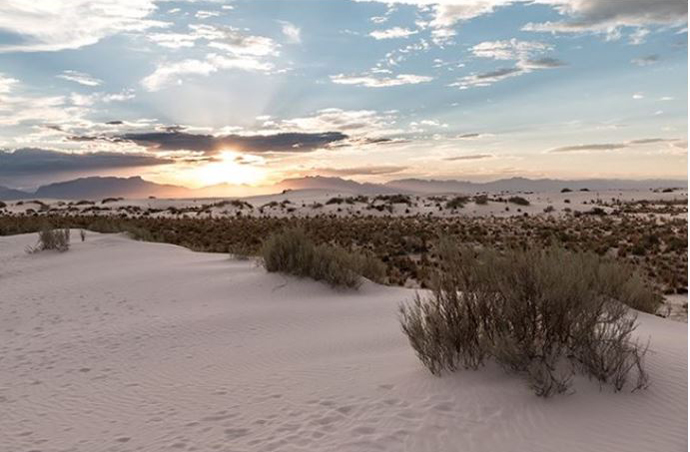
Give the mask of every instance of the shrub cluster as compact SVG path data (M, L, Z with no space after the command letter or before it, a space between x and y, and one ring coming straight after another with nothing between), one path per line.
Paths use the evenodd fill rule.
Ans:
M27 252L32 253L47 250L54 250L64 252L68 250L70 245L70 229L66 228L62 229L55 229L45 225L38 233L38 243L33 247L27 248Z
M658 299L641 278L629 269L586 252L570 252L558 247L510 250L502 254L492 249L474 250L468 247L459 248L447 238L439 242L440 267L429 296L425 298L418 296L412 303L401 306L401 321L403 330L421 361L434 374L463 368L476 369L492 358L507 370L527 376L530 386L537 395L546 397L567 391L574 373L581 373L619 391L634 377L631 386L635 389L646 387L649 378L642 365L646 348L630 337L636 326L636 316L623 303L638 306L658 303Z
M381 261L369 254L352 253L339 246L324 244L316 245L301 228L291 228L272 235L264 242L261 252L264 267L270 272L280 272L302 277L308 277L318 281L323 281L334 287L357 288L361 283L361 275L377 282L384 282L386 267Z
M526 206L530 205L530 202L526 198L518 196L513 196L509 198L508 197L508 202L516 204L522 206Z
M656 289L668 293L687 293L687 219L631 214L619 214L613 209L609 215L582 215L575 217L565 208L562 215L540 215L503 217L485 216L470 217L398 216L385 217L365 215L338 216L318 213L308 219L293 216L237 217L167 217L163 210L99 214L67 213L0 213L0 235L37 232L48 222L55 227L82 228L101 233L128 232L137 238L180 245L198 251L225 253L234 249L250 255L259 255L262 242L273 233L289 228L302 227L316 244L336 244L350 250L366 250L374 254L387 265L387 282L394 285L416 282L426 288L437 261L432 244L442 235L451 236L459 242L482 246L491 246L503 250L526 244L545 247L554 242L573 251L587 250L632 264L655 282ZM496 198L489 202L504 202Z

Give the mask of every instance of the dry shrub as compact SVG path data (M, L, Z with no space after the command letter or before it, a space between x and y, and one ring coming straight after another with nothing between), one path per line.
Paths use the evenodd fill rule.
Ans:
M44 226L42 230L38 234L38 243L33 247L27 248L27 252L32 253L47 250L55 250L60 252L64 252L68 250L70 245L70 229L66 228L62 229L55 229L49 226Z
M380 283L385 277L385 265L370 254L358 254L349 252L342 247L323 244L316 246L301 228L292 228L272 235L264 242L261 252L264 267L270 272L280 272L302 277L308 277L318 281L323 281L334 287L351 288L357 288L361 283L361 275Z
M502 254L490 249L476 251L468 247L459 248L448 239L442 239L437 248L440 259L440 269L433 282L431 294L424 299L418 295L414 301L401 307L401 321L403 330L421 361L434 374L463 367L475 370L491 358L507 370L525 375L536 394L547 397L568 390L573 373L581 373L603 384L611 384L616 391L621 390L633 375L632 389L645 388L649 381L642 362L647 348L630 337L637 325L637 316L622 303L631 302L646 306L654 296L650 289L627 269L591 253L574 253L555 246L543 249L510 250Z

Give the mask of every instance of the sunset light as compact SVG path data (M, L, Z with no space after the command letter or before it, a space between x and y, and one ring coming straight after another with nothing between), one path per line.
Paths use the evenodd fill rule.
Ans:
M256 185L262 182L265 177L265 171L261 166L264 162L264 158L248 155L244 155L234 151L222 151L213 162L200 166L192 171L192 176L193 182L198 185L203 186L221 184L252 185Z

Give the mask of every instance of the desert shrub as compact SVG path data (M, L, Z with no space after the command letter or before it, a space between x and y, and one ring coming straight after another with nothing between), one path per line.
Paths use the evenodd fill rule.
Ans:
M568 193L573 191L571 189L566 187L566 188L561 189L561 193Z
M386 274L387 268L385 264L377 257L373 253L367 252L368 253L353 254L355 261L357 272L366 278L376 283L383 284L386 280Z
M55 229L49 226L45 226L38 232L38 241L36 245L27 249L27 252L32 253L47 250L55 250L60 252L64 252L68 250L70 245L70 229L66 228L62 229Z
M123 227L124 232L131 238L135 240L140 241L152 242L156 241L154 235L147 229L130 224L125 224Z
M488 196L486 195L476 195L474 199L475 204L480 205L487 205L488 203Z
M401 306L401 322L403 330L420 360L434 374L463 368L476 369L491 358L507 370L525 375L535 394L546 397L567 391L574 373L581 373L603 384L611 384L616 391L621 390L634 377L631 386L635 389L647 387L648 379L642 363L647 348L630 337L636 326L636 315L622 303L644 299L648 296L644 284L629 277L627 270L592 253L574 253L557 247L508 250L503 254L491 249L474 250L468 247L458 248L447 238L439 243L440 268L432 283L431 294L424 299L418 295L412 303Z
M508 199L508 202L516 204L522 206L526 206L530 205L530 203L526 198L518 196L513 196Z
M357 288L361 283L361 275L366 277L376 282L382 282L385 278L386 269L384 264L373 255L367 254L352 253L339 246L326 244L316 245L301 228L291 228L272 235L264 242L261 251L264 266L268 272L280 272L302 277L308 277L318 281L323 281L334 287L351 288Z
M467 196L457 196L452 199L446 202L446 208L453 209L463 208L465 204L470 200Z
M80 232L80 237L82 242L84 242L86 238L86 231L83 229L81 229Z
M3 209L7 207L7 204L5 202L1 201L0 202L0 209Z
M357 263L351 254L341 247L323 244L315 247L312 257L308 272L308 276L317 281L324 281L333 287L356 288L361 284L361 280L360 276L357 272Z

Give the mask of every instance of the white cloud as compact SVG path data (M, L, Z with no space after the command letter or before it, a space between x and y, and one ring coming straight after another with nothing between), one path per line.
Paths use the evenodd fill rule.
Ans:
M643 99L644 97L643 93L635 93L632 95L632 99L637 100Z
M247 55L264 56L277 54L278 44L268 37L258 36L249 34L244 31L234 27L209 25L205 24L190 24L190 33L157 33L149 34L147 38L160 46L170 48L185 48L194 47L197 41L202 40L207 41L207 46L237 55Z
M0 28L5 33L18 36L19 44L6 44L0 47L0 51L54 51L66 49L73 49L94 44L105 37L123 32L139 32L154 27L166 26L166 23L144 19L156 9L153 0L85 0L55 1L15 0L0 2Z
M195 17L202 20L207 18L220 16L220 13L216 11L212 11L200 10L196 12Z
M535 41L520 41L514 38L510 40L498 41L489 41L483 42L474 46L470 49L476 57L491 58L499 60L521 60L530 58L535 55L543 53L552 49L551 45Z
M180 62L160 64L153 73L143 79L141 83L144 88L149 91L156 91L173 82L181 83L180 76L189 75L208 75L217 70L214 65L206 61L190 59L179 61Z
M271 122L276 131L307 132L319 132L336 131L344 133L353 138L358 139L365 137L373 138L403 132L396 127L397 117L397 111L378 112L373 110L345 110L337 108L328 108L320 110L313 115L309 116L284 120L277 122Z
M289 22L281 21L282 31L286 38L289 43L294 43L296 44L301 43L301 29L295 25Z
M77 71L71 70L66 70L56 77L66 80L71 81L83 85L93 87L101 85L103 81L97 78L85 73Z
M157 91L173 83L181 84L183 77L192 75L207 76L219 70L228 70L235 69L249 71L267 71L271 70L273 66L269 63L260 61L251 57L228 57L223 55L213 54L208 54L205 60L189 59L171 63L168 62L159 64L153 73L141 80L141 84L147 91Z
M194 35L200 38L210 41L208 45L215 48L239 55L248 55L263 56L276 54L278 45L271 39L266 37L246 34L242 30L232 27L219 27L208 25L190 25Z
M418 31L400 27L394 27L389 29L383 30L376 30L370 33L370 36L378 40L389 39L402 38L406 38L419 32Z
M154 33L147 35L147 38L162 47L171 48L173 49L193 47L198 37L192 34L178 33Z
M654 54L656 55L648 55L643 57L635 58L631 60L631 63L635 64L639 66L645 66L657 63L660 59L659 55Z
M352 75L338 74L330 77L333 83L351 85L359 85L374 88L388 87L412 84L424 83L433 80L434 77L409 74L400 74L394 77L374 77L376 76L366 74L362 75Z
M644 28L638 28L630 35L629 40L630 44L635 45L639 45L645 42L646 38L646 37L650 32L648 29Z
M18 80L4 75L4 74L0 73L0 94L8 94L19 81Z

